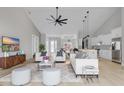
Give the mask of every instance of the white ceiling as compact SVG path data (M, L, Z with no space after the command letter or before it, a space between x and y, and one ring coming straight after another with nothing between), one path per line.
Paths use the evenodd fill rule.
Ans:
M88 10L90 11L89 18L89 30L92 34L95 31L107 21L119 8L115 8L105 7L106 8L99 7L95 8L94 6L94 8L90 7L91 8L77 7L60 7L59 10L59 14L61 14L63 18L68 18L67 24L63 25L62 27L58 25L56 26L54 26L54 24L48 22L50 21L46 20L46 18L50 18L50 15L54 15L55 17L55 7L39 7L35 8L26 8L26 12L27 11L29 16L38 29L41 33L54 34L71 34L69 33L73 34L77 34L78 31L82 31L83 27L83 23L82 21L86 11Z

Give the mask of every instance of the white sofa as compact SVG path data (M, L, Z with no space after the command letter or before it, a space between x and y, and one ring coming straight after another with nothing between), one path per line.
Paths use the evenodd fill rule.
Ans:
M99 72L98 62L97 55L97 51L96 50L92 51L85 50L87 51L84 51L89 53L87 54L91 57L85 59L81 58L76 58L76 54L71 53L70 56L70 61L74 71L77 77L79 75L84 75L89 74L84 72L83 71L83 67L88 66L93 66L97 69L93 69L94 74L98 76Z

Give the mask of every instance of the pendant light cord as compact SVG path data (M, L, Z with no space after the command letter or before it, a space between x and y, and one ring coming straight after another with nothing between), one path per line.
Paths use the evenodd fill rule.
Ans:
M58 17L58 7L56 7L56 20Z

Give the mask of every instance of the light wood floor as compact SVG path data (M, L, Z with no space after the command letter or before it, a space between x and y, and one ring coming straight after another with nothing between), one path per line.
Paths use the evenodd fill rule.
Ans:
M124 70L121 66L121 65L104 59L99 59L99 68L100 70L99 79L95 78L95 77L87 79L82 77L82 81L79 83L71 82L73 83L68 82L64 83L63 82L58 85L61 86L120 86L124 85ZM40 82L34 82L36 83L30 83L26 85L28 86L39 86L43 84ZM2 86L6 86L10 85L10 82L0 82L1 87Z

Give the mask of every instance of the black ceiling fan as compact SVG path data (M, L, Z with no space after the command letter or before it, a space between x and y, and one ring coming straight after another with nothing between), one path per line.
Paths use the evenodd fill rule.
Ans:
M68 20L69 19L61 19L62 17L62 15L59 15L58 12L58 7L56 7L56 17L55 17L52 15L49 16L52 18L48 18L46 19L52 22L50 23L54 23L55 27L58 23L61 27L62 25L63 24L67 24L67 22L64 22Z

